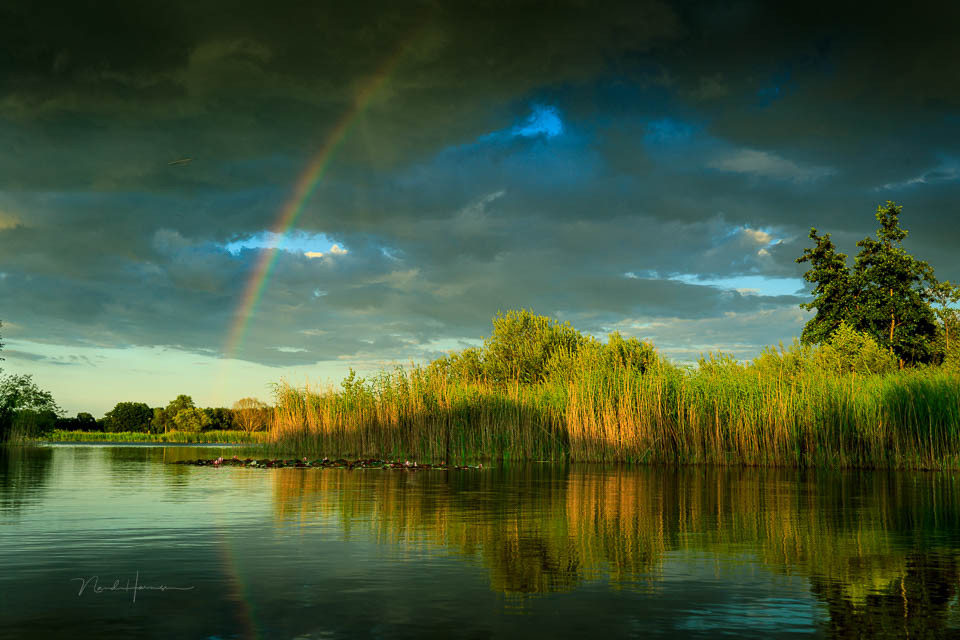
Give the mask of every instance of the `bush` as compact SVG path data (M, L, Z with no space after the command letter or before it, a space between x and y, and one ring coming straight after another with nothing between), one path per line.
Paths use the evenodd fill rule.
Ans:
M660 359L652 343L639 340L633 337L626 340L617 332L609 334L608 341L603 347L603 355L604 363L609 367L624 369L638 373L642 373L659 363Z
M804 344L795 338L789 347L785 347L781 341L778 347L768 346L763 349L758 357L751 362L750 367L755 373L780 379L786 378L790 379L815 368L812 357L814 347Z
M592 342L592 338L582 335L568 323L561 323L548 317L535 315L532 311L520 310L497 315L493 321L493 335L485 340L483 361L485 374L492 382L530 384L544 381L549 373L562 374L562 370L555 368L552 373L549 366L552 361L554 366L566 362L583 347Z
M838 328L832 333L829 341L814 352L814 358L820 369L841 375L855 373L863 375L867 374L884 373L895 370L899 360L890 352L882 348L873 337L866 333L857 331L842 321Z

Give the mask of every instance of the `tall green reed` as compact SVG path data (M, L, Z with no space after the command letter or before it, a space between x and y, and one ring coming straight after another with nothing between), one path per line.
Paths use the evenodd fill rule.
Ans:
M833 374L812 369L786 373L733 363L687 371L662 362L642 372L618 366L601 366L585 357L569 376L532 384L501 384L453 379L421 368L382 374L374 380L355 382L341 391L279 387L271 442L277 446L329 455L385 456L454 461L483 456L510 459L559 459L661 463L701 463L794 466L938 468L957 465L960 453L960 376L934 369L899 371L873 375Z

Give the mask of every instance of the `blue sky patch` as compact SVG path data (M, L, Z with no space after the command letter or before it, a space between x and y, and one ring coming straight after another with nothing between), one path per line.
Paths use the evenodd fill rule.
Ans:
M276 247L294 253L329 253L335 243L323 234L317 233L310 233L298 230L287 234L283 238L278 238L278 234L268 231L263 231L248 237L227 243L223 246L232 254L237 255L244 249L256 249Z
M550 138L560 135L564 132L564 124L556 107L548 105L535 105L525 123L514 127L511 132L513 136L532 137L542 136Z

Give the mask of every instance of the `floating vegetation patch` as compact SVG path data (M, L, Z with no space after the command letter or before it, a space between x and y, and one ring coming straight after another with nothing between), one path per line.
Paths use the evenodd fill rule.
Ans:
M425 464L407 460L402 462L373 459L358 459L354 460L340 459L331 460L327 457L310 461L306 456L301 459L267 459L241 458L235 456L231 458L202 459L177 461L170 464L198 466L226 467L269 468L331 468L352 470L359 469L421 471L422 470L480 470L484 468L482 463L476 466L464 465L448 465L443 462L436 464Z

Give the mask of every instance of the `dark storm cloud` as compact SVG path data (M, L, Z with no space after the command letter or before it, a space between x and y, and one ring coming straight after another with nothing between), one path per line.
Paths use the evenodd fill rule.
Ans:
M613 328L670 343L676 352L727 342L746 353L763 339L791 336L801 325L796 296L757 294L709 284L746 275L797 279L810 225L831 232L843 252L874 230L873 209L888 198L903 202L910 249L933 263L941 277L959 280L955 202L960 194L960 90L954 80L960 49L952 30L959 10L945 6L863 10L860 4L643 2L331 3L63 3L12 2L0 9L0 312L18 326L18 338L69 345L166 345L198 353L222 353L232 326L245 321L245 337L234 356L274 365L332 360L401 361L434 355L463 339L487 335L494 312L523 306L571 320L580 328L600 335ZM348 249L314 259L282 252L251 318L235 317L260 252L230 253L224 246L271 228L304 167L348 113L356 114L297 224ZM556 132L530 125L546 107L561 121ZM355 99L372 86L376 89L358 110Z

